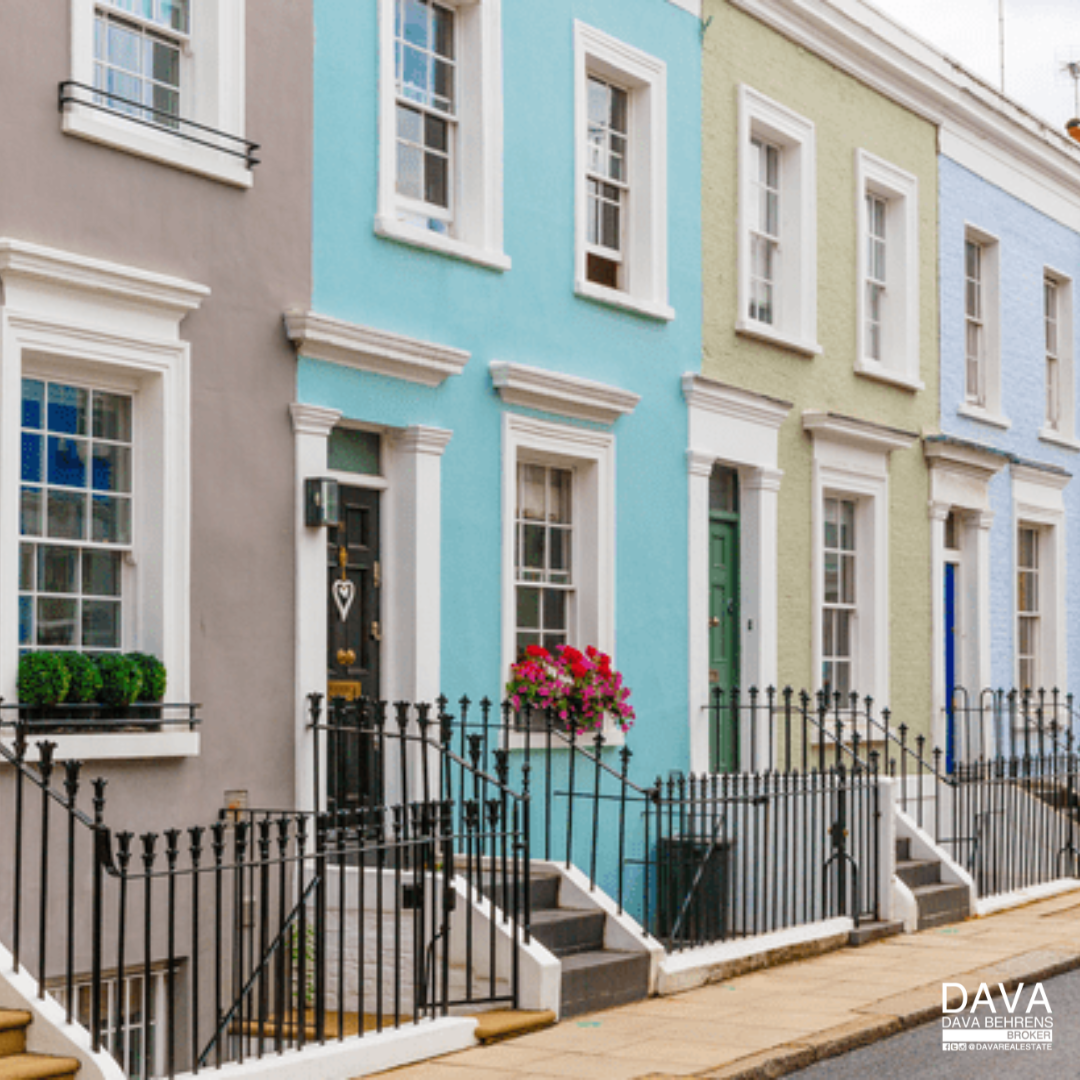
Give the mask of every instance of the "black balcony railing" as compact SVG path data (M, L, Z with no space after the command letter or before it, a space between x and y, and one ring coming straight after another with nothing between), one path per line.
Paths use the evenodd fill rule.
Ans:
M61 112L75 106L110 114L131 123L161 132L182 141L209 148L240 160L251 170L259 163L258 152L259 144L182 117L176 114L112 92L73 80L65 80L59 84L58 103Z
M67 734L79 734L197 730L201 722L199 703L135 703L128 706L112 706L95 703L64 703L46 706L0 702L0 733L15 737L20 734L33 745L34 740L48 736Z

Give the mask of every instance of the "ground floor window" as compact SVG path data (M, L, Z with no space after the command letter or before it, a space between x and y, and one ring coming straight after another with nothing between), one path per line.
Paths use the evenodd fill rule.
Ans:
M1038 529L1021 523L1018 530L1017 557L1017 653L1019 690L1034 690L1040 688L1040 647L1041 625L1040 592L1040 534Z
M838 692L845 696L853 690L854 638L854 624L856 617L856 504L854 500L830 497L824 500L824 599L822 607L822 688L829 693Z

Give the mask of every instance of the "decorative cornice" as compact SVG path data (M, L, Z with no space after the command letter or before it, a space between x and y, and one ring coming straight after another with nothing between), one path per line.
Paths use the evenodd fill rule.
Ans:
M776 429L784 422L792 407L791 403L720 383L698 374L686 373L682 378L683 393L688 406L736 420L742 420Z
M6 289L22 280L40 282L63 288L91 292L100 296L164 309L180 319L188 312L197 309L210 292L208 287L190 281L7 238L0 238L0 280Z
M765 467L747 470L745 478L740 477L740 482L744 491L758 490L777 494L780 490L784 470Z
M1044 467L1035 463L1025 462L1017 462L1012 465L1011 471L1013 480L1044 487L1053 491L1063 491L1071 479L1071 474L1055 467Z
M504 403L543 411L571 418L609 425L632 412L640 400L640 396L630 391L598 382L530 366L492 360L490 367L492 382Z
M459 375L470 357L469 352L335 319L312 312L293 309L285 312L284 319L287 334L296 346L298 355L432 387L441 385L450 375Z
M289 406L293 427L294 434L300 434L327 437L342 415L341 411L328 408L300 403L293 403Z
M453 434L451 430L417 425L413 425L398 434L394 440L396 448L409 453L425 453L441 457Z
M947 503L935 500L930 500L928 507L928 516L931 521L946 522L951 509L951 505Z
M696 450L691 448L686 451L688 474L706 478L710 476L716 460L715 455L704 451Z
M970 516L978 529L987 531L991 529L995 515L993 510L983 510L974 513Z
M888 427L859 419L817 410L805 410L802 415L803 428L815 437L846 444L878 452L888 452L909 448L919 436L915 433Z
M1004 452L970 443L957 441L944 437L924 437L923 450L925 459L932 470L938 468L970 476L982 482L988 481L1011 460L1011 456Z

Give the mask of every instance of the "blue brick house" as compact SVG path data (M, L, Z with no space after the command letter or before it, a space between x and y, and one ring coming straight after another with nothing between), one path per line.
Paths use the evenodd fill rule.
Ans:
M699 364L701 335L700 236L700 22L688 5L664 0L554 0L548 3L316 0L312 299L285 317L298 354L294 426L298 501L311 477L338 481L344 530L303 527L297 539L299 801L310 803L314 751L304 724L304 696L312 690L412 702L501 695L510 665L526 643L593 645L613 655L639 715L632 743L651 772L688 767L686 414L679 377Z
M940 169L941 436L925 440L930 467L935 581L935 741L956 755L979 750L978 738L966 749L950 705L990 701L986 688L1046 691L1048 701L1078 685L1080 638L1070 630L1066 612L1080 600L1080 579L1075 570L1080 553L1080 488L1075 478L1080 461L1076 424L1074 289L1080 269L1080 153L1073 142L1002 100L982 115L991 137L973 140L972 128L944 125ZM985 749L1001 748L1020 728L1001 717L982 724Z

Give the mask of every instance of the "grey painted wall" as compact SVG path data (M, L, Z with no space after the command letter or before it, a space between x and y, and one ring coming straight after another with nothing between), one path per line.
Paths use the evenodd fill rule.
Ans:
M180 327L192 347L192 519L191 662L193 699L205 705L201 757L157 762L91 763L86 774L110 776L108 823L137 830L212 819L226 789L248 789L254 805L289 805L293 782L294 497L291 428L287 406L294 398L296 358L282 331L281 313L290 304L306 304L310 293L310 201L313 19L309 0L248 0L246 35L246 136L263 145L253 188L245 191L61 133L56 86L70 74L69 3L1 0L0 16L0 235L194 280L210 287L213 294Z

